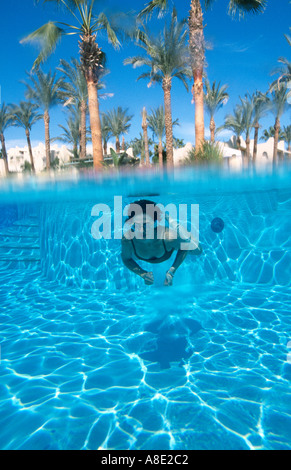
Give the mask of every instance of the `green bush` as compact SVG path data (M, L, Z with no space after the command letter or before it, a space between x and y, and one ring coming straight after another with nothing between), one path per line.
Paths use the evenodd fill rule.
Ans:
M26 160L25 160L23 165L22 166L22 171L26 173L31 173L32 169L32 167L31 163Z
M197 150L195 148L188 152L188 156L184 159L183 163L184 165L209 164L218 164L222 163L223 159L223 155L217 143L213 143L209 141L204 141L204 142L201 148Z

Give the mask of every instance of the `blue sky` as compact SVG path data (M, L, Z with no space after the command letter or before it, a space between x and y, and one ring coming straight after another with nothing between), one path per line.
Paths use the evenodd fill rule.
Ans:
M216 0L211 9L204 11L205 37L210 46L206 53L207 66L206 70L209 80L228 84L229 102L216 114L216 125L222 125L225 115L232 112L241 95L259 90L265 92L269 84L275 78L270 74L278 65L277 59L282 55L290 60L290 48L283 34L290 34L291 5L288 0L269 0L265 12L260 15L247 15L244 20L234 19L227 14L228 0ZM24 98L25 87L21 81L26 79L26 71L29 71L37 54L37 49L31 45L21 45L19 40L48 21L60 18L60 14L51 3L35 6L34 0L10 0L1 4L1 72L0 76L1 102L16 103ZM133 116L132 125L126 140L136 137L141 131L141 112L144 105L150 113L151 109L163 104L163 94L161 86L156 85L148 89L146 80L137 81L138 75L143 72L143 68L134 69L130 66L123 66L124 59L133 55L140 54L140 49L131 44L125 44L119 51L115 51L101 36L98 42L107 55L107 63L110 73L106 78L106 92L115 96L100 101L101 112L120 106L129 109L129 113ZM194 106L191 102L191 93L186 91L182 83L174 79L172 91L172 105L173 119L179 118L180 126L174 129L175 136L187 142L194 142ZM53 55L43 67L44 71L56 68L61 57L69 61L71 57L78 57L78 45L77 36L69 36L63 38ZM65 124L65 114L61 106L51 110L51 136L56 137L62 133L57 124ZM25 145L25 137L23 129L13 128L6 131L7 147ZM123 0L122 7L123 11L134 10L140 11L146 0ZM34 144L44 140L44 130L42 120L32 129L32 139ZM191 0L180 0L176 2L179 18L187 17ZM120 1L110 0L106 2L99 0L100 10L110 7L114 11L120 8ZM274 118L271 113L262 122L263 129L274 124ZM162 28L165 20L154 19L150 24L156 30ZM281 125L290 125L290 109L282 116ZM62 15L60 20L71 23L73 18ZM205 124L207 138L209 121L207 114ZM221 135L220 139L227 139L227 135Z

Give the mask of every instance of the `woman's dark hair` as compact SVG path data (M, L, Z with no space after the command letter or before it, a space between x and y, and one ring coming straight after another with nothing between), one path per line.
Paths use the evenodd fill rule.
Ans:
M143 215L146 215L147 213L147 205L153 205L155 209L154 212L154 222L158 220L160 220L161 215L161 211L157 205L156 204L156 203L150 200L143 199L141 200L135 201L132 203L130 205L128 212L128 221L131 217L132 213L136 213L135 212L134 208L131 209L131 205L133 204L137 205L142 209ZM148 215L151 215L149 212Z

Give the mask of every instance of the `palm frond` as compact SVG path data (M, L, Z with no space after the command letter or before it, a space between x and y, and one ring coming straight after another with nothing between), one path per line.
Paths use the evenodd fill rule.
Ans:
M148 18L152 16L153 11L157 10L158 12L158 17L160 18L164 14L168 7L169 1L170 0L151 0L141 11L138 15L140 17L144 17Z
M38 107L35 103L25 101L21 101L18 105L10 105L10 111L13 118L13 125L17 127L21 127L25 129L31 130L32 126L41 119L42 119L44 115L37 113Z
M262 13L265 9L267 4L267 0L230 0L229 5L229 13L234 16L238 13L240 17L244 17L245 13L251 13L255 14Z
M38 67L42 63L53 53L59 41L64 34L66 34L64 30L58 26L57 26L55 22L49 22L27 36L20 41L22 43L36 43L40 46L41 50L39 55L35 61L33 65L33 69Z
M116 30L110 22L108 18L105 14L104 12L101 12L96 20L93 27L97 28L97 30L104 29L106 32L109 42L116 48L120 48L121 45L117 37L117 32Z
M215 81L210 85L209 79L205 79L205 91L204 96L206 108L210 116L213 117L215 113L219 109L225 104L227 103L229 96L227 92L228 85L222 85L221 87L219 82L217 86Z

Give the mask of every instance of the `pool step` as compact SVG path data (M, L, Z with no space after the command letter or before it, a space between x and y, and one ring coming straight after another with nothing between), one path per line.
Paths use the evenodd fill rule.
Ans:
M39 224L37 215L33 214L23 219L16 221L11 226L4 228L0 231L0 266L10 268L38 266L40 262Z

